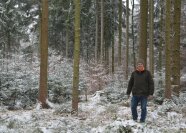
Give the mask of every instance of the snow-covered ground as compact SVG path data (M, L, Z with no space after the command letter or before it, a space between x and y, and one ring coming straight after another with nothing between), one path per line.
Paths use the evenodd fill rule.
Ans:
M59 105L55 105L51 103L52 109L39 109L37 105L33 110L22 110L10 111L3 107L0 108L0 133L125 133L129 133L131 132L138 133L186 133L186 115L180 111L172 108L170 103L166 103L166 101L164 105L156 105L150 102L148 106L148 114L147 119L145 123L134 122L131 118L130 106L129 108L126 100L116 104L112 104L104 101L101 96L102 91L98 91L93 95L88 95L88 101L83 101L79 103L79 112L78 116L72 116L69 111L72 103L69 103L65 106ZM138 109L140 114L140 108L138 108ZM169 104L171 106L165 106Z

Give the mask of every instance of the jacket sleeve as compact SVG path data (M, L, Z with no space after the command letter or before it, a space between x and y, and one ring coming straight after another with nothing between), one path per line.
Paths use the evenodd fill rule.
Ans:
M154 93L154 82L150 72L149 73L149 78L147 79L149 79L148 83L149 87L149 95L153 95Z
M129 95L131 94L129 93L131 93L134 82L134 73L132 73L129 81L127 90L126 94Z

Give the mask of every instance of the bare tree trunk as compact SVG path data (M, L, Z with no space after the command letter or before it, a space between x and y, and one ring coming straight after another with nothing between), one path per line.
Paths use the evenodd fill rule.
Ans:
M78 101L79 97L78 99L79 91L78 93L79 85L79 69L80 53L80 4L81 4L80 0L75 0L75 18L74 22L75 32L74 41L75 39L74 46L74 57L73 72L74 70L73 75L73 82L72 99L72 112L75 113L76 116L78 112L78 105L79 99Z
M68 58L69 44L69 13L68 16L66 24L66 58Z
M150 8L150 14L149 12L150 18L149 17L150 21L149 26L150 30L149 28L150 32L148 33L150 33L149 38L149 45L150 43L149 48L149 67L153 78L154 76L154 14L153 16L154 12L154 0L149 0L150 4L149 2Z
M173 92L177 95L179 95L180 89L180 27L181 11L181 0L175 0L174 3L174 28L175 36L174 38L173 53L172 59L173 63L173 70L172 72L173 80L172 84L176 86L173 88Z
M141 0L140 3L140 37L139 52L139 58L143 59L145 61L145 65L146 67L147 52L147 22L148 18L147 20L148 16L148 0Z
M96 6L96 31L95 35L96 33L95 42L95 61L98 62L98 30L99 32L98 28L99 22L99 17L98 12L99 14L98 9L98 0L95 0Z
M166 13L165 28L165 45L166 49L165 52L166 58L165 73L165 98L166 98L170 99L171 97L171 81L170 77L171 79L170 66L171 68L170 63L170 30L171 26L170 25L170 12L171 2L172 1L168 0L166 2Z
M126 64L125 77L126 81L128 78L128 69L129 55L129 0L126 0Z
M115 2L117 1L113 0L112 1L112 6L113 4L112 13L113 18L112 29L112 74L114 74L115 70L115 64L114 66L115 62L114 58L115 50L115 46L114 48L115 40L115 16L114 18L116 5Z
M101 0L101 50L100 59L102 63L104 59L104 0Z
M43 108L47 108L46 100L47 98L48 92L47 87L48 71L48 0L42 0L42 8L41 23L41 27L40 27L41 29L40 42L41 40L40 45L41 62L40 65L40 83L39 92L39 96L38 98L41 103Z
M158 58L157 67L160 79L159 80L160 89L162 87L163 83L161 77L162 79L162 54L163 46L162 48L163 44L163 26L164 28L163 23L164 25L163 20L163 5L164 1L160 1L160 9L161 7L160 16L160 38L161 36L160 41L158 48Z
M136 67L136 60L135 47L135 42L134 29L134 0L133 0L132 5L132 30L133 44L133 63L134 61L133 66L135 70Z
M119 0L119 5L118 3L119 9L119 29L118 27L119 33L119 37L118 50L118 66L121 66L121 47L122 37L121 39L122 35L122 0Z

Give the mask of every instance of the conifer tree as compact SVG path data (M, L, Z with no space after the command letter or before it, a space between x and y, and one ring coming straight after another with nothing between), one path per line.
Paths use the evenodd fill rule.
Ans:
M39 96L38 98L41 103L43 108L47 108L46 100L47 98L48 92L47 87L48 71L48 0L42 0L42 11L41 16L40 33L40 59L41 57L40 64L40 81L39 92Z
M174 39L173 52L172 50L173 54L172 58L173 63L173 67L172 65L173 70L172 72L173 80L172 84L176 86L173 88L173 92L174 91L176 95L179 95L180 89L180 27L181 11L181 0L175 0L174 3L174 30L175 34Z
M75 39L74 46L74 53L73 70L73 82L72 99L72 110L75 114L78 113L78 102L79 98L78 100L79 90L78 92L79 88L79 70L80 54L80 9L81 11L80 6L81 3L80 0L74 0L75 4L75 18L74 23L75 33L74 38L75 36L74 41Z
M147 28L148 12L148 0L140 0L140 35L139 50L139 58L143 59L145 62L145 66L146 66L147 50Z
M165 48L166 46L165 53L166 58L165 67L165 98L170 99L171 97L171 76L169 75L171 75L170 71L171 73L170 69L171 65L170 67L170 27L171 29L170 20L170 12L171 4L171 0L167 0L166 3L166 12L165 27Z

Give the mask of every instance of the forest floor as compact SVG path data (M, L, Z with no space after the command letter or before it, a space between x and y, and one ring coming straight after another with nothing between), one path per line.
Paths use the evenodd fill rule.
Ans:
M31 110L22 110L10 111L3 107L0 108L0 132L3 133L115 133L113 132L122 133L182 133L186 133L186 114L176 108L176 105L167 102L163 105L157 105L152 102L149 102L148 107L148 112L147 119L145 123L134 122L131 118L131 114L129 104L131 104L127 101L122 101L116 104L107 103L101 98L102 91L98 91L93 95L88 95L88 101L84 101L80 102L79 107L79 112L78 116L72 116L69 111L70 103L66 106L56 105L52 104L53 109L41 109L37 106ZM140 113L140 108L138 108L138 112Z

